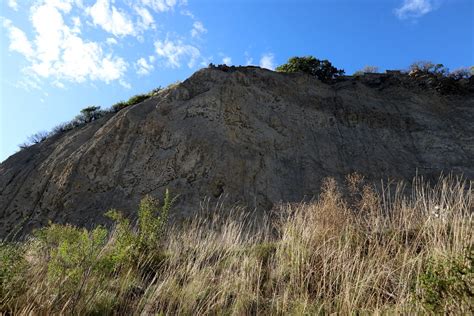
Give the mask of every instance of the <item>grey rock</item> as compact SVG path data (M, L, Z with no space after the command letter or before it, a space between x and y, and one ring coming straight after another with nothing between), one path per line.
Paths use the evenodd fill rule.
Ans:
M474 93L443 95L436 92L402 85L399 80L391 81L385 75L362 80L347 78L329 85L305 74L283 74L253 67L235 67L229 71L216 68L200 70L183 83L161 91L146 101L54 137L15 154L0 164L0 237L5 237L19 225L23 234L49 222L70 223L88 227L107 222L102 213L113 207L132 217L140 200L146 193L160 198L166 188L179 196L172 215L178 218L194 213L204 199L216 200L221 199L230 204L238 203L253 209L269 210L275 203L300 201L316 195L324 178L330 176L340 180L356 170L372 182L382 179L411 180L416 173L431 179L449 171L474 180Z

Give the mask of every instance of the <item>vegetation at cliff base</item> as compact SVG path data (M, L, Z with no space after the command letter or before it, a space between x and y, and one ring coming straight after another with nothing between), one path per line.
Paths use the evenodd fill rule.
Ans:
M274 213L259 219L238 208L226 209L219 205L203 211L184 223L170 224L168 214L173 211L171 197L167 192L162 203L151 197L145 197L138 208L138 221L132 222L118 211L112 210L105 214L116 223L111 230L100 226L90 230L67 225L53 224L36 232L24 242L3 242L0 247L0 314L146 314L189 315L194 314L283 315L287 314L308 315L323 313L367 313L410 314L415 313L472 314L474 310L473 231L473 184L450 178L441 179L433 188L415 179L410 194L403 194L403 186L387 186L379 191L364 182L362 176L350 175L342 188L332 179L325 180L320 197L310 203L286 204L278 206Z

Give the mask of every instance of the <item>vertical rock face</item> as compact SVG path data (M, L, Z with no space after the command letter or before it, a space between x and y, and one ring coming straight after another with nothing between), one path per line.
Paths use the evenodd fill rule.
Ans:
M375 181L385 178L410 180L417 173L432 177L451 171L474 180L474 93L444 95L428 90L405 87L393 78L383 77L367 82L351 78L329 85L303 74L282 74L251 67L242 67L226 72L216 69L202 69L180 85L159 92L157 96L81 127L50 138L10 157L0 165L0 237L4 237L18 225L24 226L24 233L50 221L89 226L104 222L103 212L114 207L132 215L140 198L147 194L160 197L166 187L180 196L174 210L176 217L193 213L204 198L216 199L225 196L228 203L240 203L251 208L268 209L280 201L299 201L317 194L323 178L330 176L341 179L349 173L356 171Z

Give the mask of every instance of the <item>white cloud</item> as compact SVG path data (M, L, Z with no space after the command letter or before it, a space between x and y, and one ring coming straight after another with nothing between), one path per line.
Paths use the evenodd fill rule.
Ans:
M232 64L232 60L231 57L227 56L225 56L224 58L223 56L222 62L223 64L230 65Z
M199 65L203 67L207 67L213 60L213 56L209 56L207 57L201 56L201 60L199 64Z
M28 91L37 90L42 90L42 88L39 83L41 81L33 74L34 75L25 76L15 83L16 88L17 87L22 88Z
M10 42L9 49L11 51L15 51L23 55L27 58L31 58L33 55L33 49L25 33L17 27L13 26L10 20L5 19L3 22L3 26L7 29Z
M16 11L18 10L18 5L17 0L8 0L8 6L12 9Z
M82 25L81 21L79 17L73 17L72 20L74 26L72 30L75 33L80 33L80 29Z
M120 79L119 82L120 85L127 89L131 89L132 85L131 87L131 84L122 79Z
M431 0L405 0L400 8L395 9L395 13L398 18L402 19L413 18L417 18L422 16L434 10L433 4Z
M202 22L198 21L196 21L193 23L193 27L191 31L191 36L193 37L197 37L201 34L203 34L207 32L207 30L204 26Z
M246 62L247 67L248 65L252 65L253 63L253 59L248 52L249 51L245 51L244 54Z
M186 9L184 10L182 10L181 13L182 15L190 17L191 19L195 19L195 18L194 14L190 11Z
M270 53L269 53L262 55L262 56L260 60L260 67L272 70L275 68L274 61L274 55Z
M157 12L163 12L168 11L172 9L178 4L178 0L141 0L142 5L147 6L148 6Z
M139 24L140 28L144 30L146 30L150 28L151 26L153 29L154 25L154 19L150 12L145 8L143 7L135 7L135 10L140 17L141 18L141 22Z
M185 44L178 40L173 42L167 39L164 41L155 41L154 46L155 46L155 50L158 56L166 60L166 65L170 67L176 68L181 67L181 63L184 58L188 60L187 64L190 69L195 66L197 59L201 56L199 49L191 45Z
M106 31L116 36L134 35L136 31L132 22L126 13L116 8L115 6L111 5L110 0L98 0L92 7L88 7L86 11L92 18L94 25L99 25Z
M51 84L54 84L52 85L58 88L63 89L65 88L65 86L62 82L56 81L55 81Z
M152 70L153 72L154 66L150 63L148 63L146 59L142 57L143 58L138 59L136 63L135 62L135 67L138 75L148 75ZM151 58L150 57L150 62L152 62L155 60Z
M130 65L140 75L150 74L158 65L176 68L184 65L193 68L204 60L198 47L190 44L183 38L154 41L154 55L127 61L114 53L114 49L124 48L123 45L114 46L124 42L127 36L132 36L136 44L151 39L147 30L156 29L157 13L172 12L177 8L183 10L180 6L186 4L187 0L138 0L134 1L100 0L31 0L29 12L30 30L26 33L9 20L0 18L0 22L5 29L9 39L9 50L23 55L29 65L23 69L25 75L18 84L28 88L40 88L47 78L52 86L65 88L65 82L103 81L107 83L114 81L129 89L130 83L124 81L124 76ZM190 11L185 10L181 13L193 21L190 37L197 38L208 31L205 27ZM12 9L18 9L17 0L5 0ZM86 37L87 33L105 37L99 39ZM105 32L93 33L89 32L91 27ZM226 62L231 63L230 57Z
M106 39L106 43L109 45L114 45L118 43L116 39L111 37Z
M79 36L81 23L79 19L72 18L72 28L65 24L62 13L69 13L72 1L47 0L32 7L30 19L34 32L34 40L30 42L22 31L14 26L7 19L3 23L8 30L10 36L10 50L19 52L25 56L30 63L25 72L30 78L24 82L39 82L45 78L52 78L54 86L60 86L63 80L78 82L82 82L88 79L108 82L122 78L127 68L127 63L121 58L104 53L99 43L84 40ZM34 83L28 86L35 87Z

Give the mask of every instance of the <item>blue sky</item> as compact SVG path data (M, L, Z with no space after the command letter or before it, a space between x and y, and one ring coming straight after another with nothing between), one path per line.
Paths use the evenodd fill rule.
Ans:
M2 0L0 15L0 56L1 60L0 111L0 162L17 151L18 145L35 132L51 130L54 126L71 119L83 108L90 105L98 105L104 108L137 94L184 79L200 68L211 62L216 64L257 65L271 69L287 60L290 56L312 55L332 61L334 65L350 74L366 65L375 65L381 69L404 69L415 60L428 60L444 64L452 70L474 64L474 0L266 0L121 0Z

